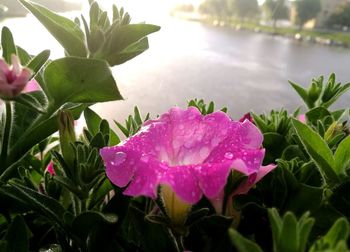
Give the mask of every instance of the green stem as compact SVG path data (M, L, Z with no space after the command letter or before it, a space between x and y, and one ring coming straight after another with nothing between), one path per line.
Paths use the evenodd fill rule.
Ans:
M6 160L8 153L9 143L11 134L12 124L12 105L10 101L5 101L5 123L3 131L2 140L1 153L0 160L1 162L0 163L4 164ZM1 173L4 171L2 170L6 167L1 167Z
M178 234L171 229L169 227L168 231L171 238L174 244L175 249L177 250L175 251L181 252L185 251L185 250L183 242L183 236Z

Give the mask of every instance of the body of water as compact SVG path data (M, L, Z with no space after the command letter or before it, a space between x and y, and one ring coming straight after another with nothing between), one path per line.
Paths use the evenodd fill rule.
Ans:
M311 79L320 75L328 75L334 71L337 75L339 81L346 82L350 81L350 50L297 42L286 38L274 37L269 35L208 26L194 22L185 21L165 16L139 15L135 11L134 15L150 23L161 25L162 29L157 33L150 36L150 48L147 52L124 64L113 68L113 72L117 81L119 89L126 100L95 105L94 110L100 113L103 118L121 120L131 113L134 105L138 105L143 112L150 112L154 116L168 110L171 106L178 105L184 107L187 100L194 98L202 98L208 101L214 100L218 107L227 106L232 117L237 118L248 111L262 112L283 107L293 109L302 104L297 95L288 84L288 79L307 86ZM37 53L47 48L52 49L53 59L63 56L63 51L58 44L33 17L8 19L0 22L0 26L7 25L13 32L16 42L31 53ZM338 104L338 106L350 106L348 94Z

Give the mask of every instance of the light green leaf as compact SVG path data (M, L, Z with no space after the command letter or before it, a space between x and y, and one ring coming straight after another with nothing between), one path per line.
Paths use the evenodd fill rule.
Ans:
M319 169L321 173L327 182L333 183L338 181L338 177L335 168L334 160L332 152L329 148L327 144L321 137L321 136L305 124L295 119L292 119L292 123L295 129L297 134L305 149L315 163Z
M48 50L44 50L36 56L30 60L30 61L27 65L27 67L31 69L35 73L37 73L47 61L48 60L50 55L50 51Z
M44 75L45 84L47 88L49 98L51 98L56 106L59 106L67 102L80 103L92 103L118 100L122 99L111 72L108 65L105 61L93 59L87 59L75 57L68 57L56 60L50 63L46 68Z
M17 50L15 45L14 42L12 34L9 28L5 26L2 28L1 39L1 44L3 53L3 57L8 64L12 63L11 62L11 55L13 54L17 55Z
M346 170L348 167L350 163L350 136L348 136L340 143L336 151L334 156L335 162L335 169L338 174L345 174Z
M263 251L257 244L250 240L244 237L235 230L231 228L230 228L228 232L232 243L234 244L238 252L263 252Z
M62 16L56 14L52 12L46 8L38 4L25 0L18 0L46 27L46 28L56 39L64 48L68 55L85 57L87 54L85 43L84 34L76 23Z
M310 101L307 90L306 90L300 86L295 83L294 83L290 81L289 82L290 84L299 95L305 103L306 104L308 108L313 108L314 104Z

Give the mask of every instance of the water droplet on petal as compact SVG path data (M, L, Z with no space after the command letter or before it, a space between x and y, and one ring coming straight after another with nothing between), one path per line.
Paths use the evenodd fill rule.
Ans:
M143 155L140 160L146 163L149 161L149 156L145 155Z
M119 165L120 165L125 162L127 156L126 153L122 152L117 152L115 155L114 159L111 163L111 164L116 166Z
M226 152L224 156L226 159L232 159L233 157L233 153L229 152Z

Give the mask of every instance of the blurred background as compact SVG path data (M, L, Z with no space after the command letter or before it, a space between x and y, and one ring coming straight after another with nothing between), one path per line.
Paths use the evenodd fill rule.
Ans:
M119 89L126 100L96 105L92 108L104 118L122 120L133 111L133 106L137 104L144 113L151 112L152 117L162 113L174 105L185 106L188 99L201 98L214 101L218 107L227 106L232 117L236 119L250 110L259 113L284 107L291 111L302 103L288 84L288 80L307 86L313 77L335 73L339 81L350 82L350 32L350 0L301 0L297 1L277 0L182 0L100 0L99 3L107 10L111 10L112 4L122 7L132 16L132 22L143 22L161 25L161 30L149 37L150 49L134 59L113 69ZM0 0L0 27L8 26L13 33L16 43L34 54L49 48L54 59L64 55L61 47L41 25L35 18L30 15L14 0ZM88 0L32 0L71 18L77 17L88 9ZM349 95L342 98L337 106L349 106Z

